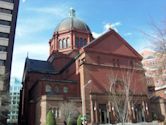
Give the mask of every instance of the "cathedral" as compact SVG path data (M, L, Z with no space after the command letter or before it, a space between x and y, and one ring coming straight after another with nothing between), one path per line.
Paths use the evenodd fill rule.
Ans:
M21 96L19 114L19 125L46 125L46 117L47 113L50 109L54 109L57 124L59 125L63 124L64 120L62 117L61 105L67 102L71 102L75 104L79 113L86 117L87 124L96 124L117 123L118 119L116 114L118 113L117 106L115 103L116 99L126 95L124 99L119 103L127 105L126 115L128 113L127 122L136 122L151 121L151 116L150 114L146 80L144 70L142 67L141 62L142 58L139 53L128 44L116 31L111 28L105 33L98 38L94 39L90 29L88 25L77 17L74 9L70 9L69 16L61 21L56 27L51 39L49 41L49 56L46 61L34 59L26 58L22 81L23 87L21 91ZM115 98L115 93L118 93ZM127 103L125 103L128 97Z

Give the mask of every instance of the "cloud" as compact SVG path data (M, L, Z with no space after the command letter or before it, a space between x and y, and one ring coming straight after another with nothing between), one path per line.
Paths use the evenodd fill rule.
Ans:
M112 24L110 23L105 23L103 26L103 31L99 33L95 32L92 32L92 35L95 37L93 38L97 38L106 32L111 28L115 30L117 32L118 32L117 27L121 26L122 25L121 22L117 22L113 23Z
M105 23L104 26L104 30L107 31L111 28L115 30L117 32L118 32L118 28L116 28L122 25L122 23L118 21L119 22L111 23Z
M130 36L134 33L128 32L123 35L125 36Z
M96 38L97 38L103 34L104 33L100 33L92 32L93 37Z
M27 2L25 1L27 0L22 0L23 3Z

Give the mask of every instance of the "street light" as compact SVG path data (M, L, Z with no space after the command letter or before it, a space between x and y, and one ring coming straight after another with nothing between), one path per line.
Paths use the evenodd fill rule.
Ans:
M82 121L83 125L86 125L87 124L86 117L86 115L85 106L86 108L85 104L86 106L85 99L85 87L87 87L92 81L93 80L88 80L88 82L87 83L83 85L82 90L82 107L83 119L82 117L83 123Z

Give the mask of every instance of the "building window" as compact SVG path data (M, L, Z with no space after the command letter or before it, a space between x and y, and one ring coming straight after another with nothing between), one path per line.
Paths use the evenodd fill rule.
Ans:
M84 42L82 38L80 38L79 45L79 47L83 47L84 46Z
M0 0L3 1L13 3L14 3L14 0Z
M0 58L0 66L4 66L5 64L5 60L1 60Z
M59 93L60 92L59 87L55 87L54 91L55 89L55 93Z
M10 14L12 14L12 10L1 8L0 7L0 12Z
M8 33L4 33L0 32L0 37L9 38L9 34Z
M62 42L62 48L66 48L66 39L63 39Z
M7 47L5 46L1 46L0 44L0 51L6 52L7 51Z
M75 43L76 48L79 48L79 38L77 37L76 36Z
M11 22L9 21L4 20L0 20L0 24L2 25L6 25L10 26Z
M64 87L63 90L64 93L68 93L68 88L66 87Z
M62 49L62 40L60 38L59 43L59 49Z
M47 93L51 93L52 90L50 85L46 85L45 92Z
M67 49L69 47L71 47L71 42L69 38L67 38L66 41L67 45Z
M76 48L80 48L86 45L87 41L86 39L76 37L75 44Z
M87 39L84 39L84 47L87 43Z

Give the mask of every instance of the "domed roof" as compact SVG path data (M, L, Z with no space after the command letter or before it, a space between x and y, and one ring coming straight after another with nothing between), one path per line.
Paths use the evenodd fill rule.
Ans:
M55 30L55 32L58 32L68 30L75 30L73 29L78 30L86 32L90 32L89 33L91 32L90 29L87 24L82 21L79 19L75 17L75 10L74 9L70 9L69 15L70 16L66 18L60 22L57 26Z

